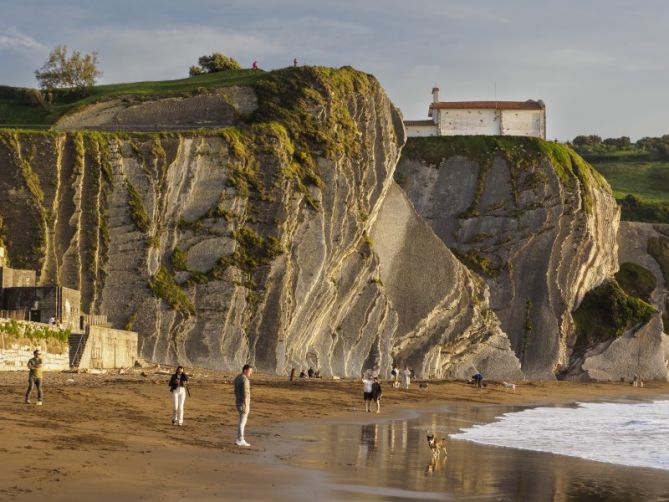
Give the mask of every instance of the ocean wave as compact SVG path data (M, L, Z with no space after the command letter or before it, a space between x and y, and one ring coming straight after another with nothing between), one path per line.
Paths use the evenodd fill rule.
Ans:
M669 399L643 403L579 403L573 407L540 407L504 414L494 422L470 427L451 435L452 439L466 440L482 444L551 453L622 465L669 470Z

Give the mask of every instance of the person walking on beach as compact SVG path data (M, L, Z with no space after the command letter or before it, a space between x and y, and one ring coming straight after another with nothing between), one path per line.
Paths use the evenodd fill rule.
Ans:
M173 412L172 425L183 426L184 407L187 391L187 386L188 377L182 366L178 366L175 372L171 377L169 384L173 402Z
M25 397L25 403L30 404L31 403L30 399L34 385L37 390L37 405L40 406L43 404L42 397L43 399L42 388L43 366L43 361L40 350L36 349L33 353L34 357L28 361L27 366L29 369L29 378L27 391Z
M373 398L372 393L372 389L374 380L370 378L367 374L363 374L362 383L363 381L363 397L365 405L366 412L371 412L371 402Z
M382 391L380 383L378 377L374 377L372 387L372 398L376 404L376 414L380 413L380 400L382 395Z
M482 388L482 384L483 376L480 372L477 372L472 378L478 389Z
M239 416L237 439L234 443L238 446L251 446L244 438L245 428L250 410L251 398L250 379L253 373L253 367L247 364L242 367L242 372L235 378L233 383L234 387L236 406Z
M395 364L393 367L391 373L392 378L393 382L392 384L393 388L399 388L400 384L399 381L400 371Z
M404 389L409 389L411 380L411 372L407 366L405 365L403 370L402 371L402 381Z

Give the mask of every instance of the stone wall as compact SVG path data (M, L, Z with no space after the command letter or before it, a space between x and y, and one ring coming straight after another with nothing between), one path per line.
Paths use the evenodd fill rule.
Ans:
M5 338L0 346L0 371L27 371L27 363L33 356L33 352L37 347L42 351L42 355L44 362L44 369L49 370L62 370L69 369L69 351L65 344L61 353L49 353L46 348L34 345L30 345L9 341Z
M86 328L87 337L87 341L78 366L80 369L97 368L120 368L132 366L136 362L138 351L138 334L134 332L114 329L100 326L90 326Z

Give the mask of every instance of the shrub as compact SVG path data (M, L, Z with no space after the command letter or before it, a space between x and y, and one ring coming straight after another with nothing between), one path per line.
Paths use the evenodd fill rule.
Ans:
M189 75L192 76L200 75L206 73L214 73L223 71L238 70L242 68L235 59L216 52L209 55L204 55L199 58L198 61L199 66L191 66L189 70Z

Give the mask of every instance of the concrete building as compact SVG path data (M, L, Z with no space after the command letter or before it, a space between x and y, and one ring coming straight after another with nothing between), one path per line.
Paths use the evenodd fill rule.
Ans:
M429 120L408 120L404 122L408 137L446 136L457 135L483 135L528 136L546 138L546 114L545 105L542 100L512 101L474 101L452 102L439 101L439 89L435 87L432 91L433 99L428 111Z

